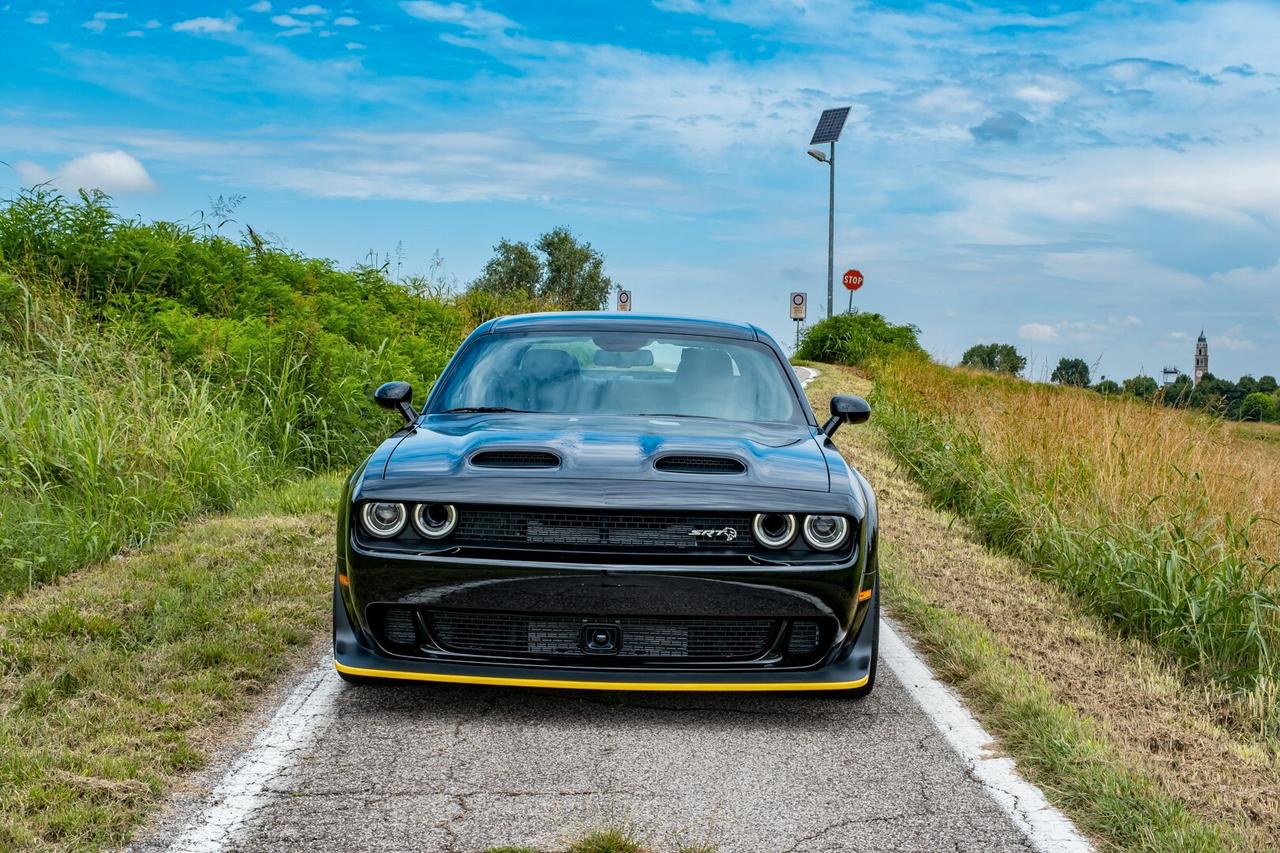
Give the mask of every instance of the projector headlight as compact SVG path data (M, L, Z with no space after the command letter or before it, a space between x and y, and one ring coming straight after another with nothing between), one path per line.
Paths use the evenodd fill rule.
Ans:
M807 515L803 527L804 538L809 545L817 550L828 551L838 548L848 536L849 526L847 519L841 516L833 515Z
M457 525L458 515L454 506L450 504L434 503L425 503L415 505L412 515L413 526L419 534L429 539L439 539L448 536Z
M798 527L795 515L780 513L760 513L755 515L752 526L752 531L755 538L760 544L772 549L780 549L786 547L795 537Z
M407 512L404 504L388 502L371 502L363 504L361 511L361 520L364 527L370 534L380 538L392 538L402 531L407 521Z

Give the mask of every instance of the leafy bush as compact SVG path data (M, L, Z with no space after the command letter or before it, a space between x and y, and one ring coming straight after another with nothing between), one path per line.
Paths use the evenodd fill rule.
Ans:
M373 387L389 378L408 379L422 390L432 382L464 335L485 318L534 307L525 299L484 294L416 293L373 268L344 269L267 245L251 230L240 243L198 226L121 219L101 193L70 199L39 188L0 206L0 595L41 582L151 536L191 513L224 508L267 484L357 462L388 432L391 417L368 401Z
M923 352L918 341L919 329L913 325L895 325L887 321L881 314L868 312L855 312L837 315L817 323L804 332L796 357L801 359L865 367L875 361L903 352Z

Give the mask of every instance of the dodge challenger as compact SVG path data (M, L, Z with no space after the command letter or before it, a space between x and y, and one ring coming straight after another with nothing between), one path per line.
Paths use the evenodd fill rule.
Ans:
M876 501L869 483L838 454L831 437L842 424L867 421L871 408L858 396L835 396L827 420L819 424L779 344L754 325L677 317L584 312L506 316L484 323L463 342L417 411L407 382L389 382L376 390L374 399L404 420L349 478L339 515L333 609L335 669L348 682L407 680L586 689L677 691L831 691L855 697L870 693L876 677L879 613Z

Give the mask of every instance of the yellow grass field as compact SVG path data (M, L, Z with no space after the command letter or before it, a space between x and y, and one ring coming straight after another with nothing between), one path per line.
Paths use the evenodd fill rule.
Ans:
M1236 424L1120 397L936 365L922 358L902 357L881 364L876 372L877 419L900 460L912 470L935 502L967 516L990 543L1026 560L1079 596L1086 608L1115 622L1125 633L1145 638L1170 654L1191 681L1228 691L1241 719L1273 730L1280 722L1275 702L1280 665L1280 447L1269 426Z

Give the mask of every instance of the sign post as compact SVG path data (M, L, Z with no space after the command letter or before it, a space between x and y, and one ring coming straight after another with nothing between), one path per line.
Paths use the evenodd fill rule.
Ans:
M619 290L617 298L617 310L621 312L631 312L631 292L628 290Z
M845 272L842 280L845 288L849 291L849 304L847 313L851 313L853 292L861 288L864 282L864 278L861 272L856 269L850 269Z
M801 322L806 319L807 301L807 294L803 292L791 292L790 297L790 316L796 325L796 341L795 348L798 350L800 342L800 330Z

